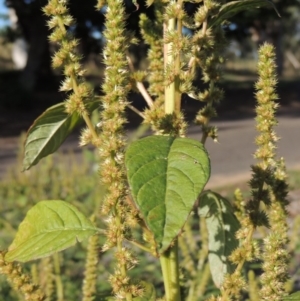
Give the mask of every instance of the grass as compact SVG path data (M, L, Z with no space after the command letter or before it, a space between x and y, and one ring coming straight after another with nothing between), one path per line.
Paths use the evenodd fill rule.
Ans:
M88 216L95 212L95 208L99 208L103 191L97 175L97 164L93 151L86 150L79 157L72 153L63 156L58 154L47 157L29 171L24 173L20 173L21 155L16 165L10 171L5 180L0 183L0 241L1 249L7 248L10 244L20 222L24 217L29 208L40 200L47 199L60 199L71 202ZM80 298L80 288L81 288L86 250L86 241L58 254L64 289L64 300L74 300ZM139 267L132 271L135 275L154 284L158 291L162 291L160 270L155 261L150 255L145 258L138 249L134 249L140 261ZM112 269L114 260L110 253L100 254L101 258L98 268L99 272L98 287L99 297L111 293L107 281L108 276ZM239 187L243 192L245 197L249 196L249 189L246 181L232 185L224 186L213 190L232 200L234 190ZM5 301L15 301L20 299L9 286L4 278L0 276L0 296L6 296ZM300 170L289 171L289 181L291 190L300 190ZM289 248L298 255L300 246L298 241L299 229L294 226L291 231L291 244ZM41 260L33 263L39 273L43 273ZM32 265L25 265L25 269L29 272ZM293 271L293 275L297 276L298 271ZM100 246L105 242L100 238ZM297 266L294 261L293 266Z
M19 224L24 218L27 211L40 200L63 200L71 203L87 216L98 214L104 192L99 182L98 171L98 165L93 151L87 150L80 154L76 154L76 159L74 153L64 154L55 154L46 158L27 172L21 173L21 155L16 165L11 168L6 177L0 183L0 242L1 250L6 249L11 243ZM61 277L64 289L64 300L77 300L81 298L81 289L86 253L86 240L58 254L58 258L60 262ZM134 275L159 287L161 283L160 270L152 256L139 256L142 252L134 247L135 254L142 259L138 269L133 270ZM104 296L112 293L107 280L114 267L114 259L110 252L103 254L99 252L101 259L98 268L98 277L97 288L99 300ZM5 295L5 301L23 300L10 288L4 277L0 275L0 298ZM34 265L37 274L36 279L43 280L43 261L39 260L24 265L26 271L30 272ZM104 221L97 217L99 227L104 228ZM106 238L100 237L100 247L104 244Z

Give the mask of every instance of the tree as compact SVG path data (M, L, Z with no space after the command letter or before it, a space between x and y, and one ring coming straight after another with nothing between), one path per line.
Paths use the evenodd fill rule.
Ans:
M30 91L34 89L38 83L38 79L50 80L52 77L50 53L51 46L48 40L49 31L46 25L46 18L42 11L42 7L46 5L47 0L7 0L6 5L15 10L20 28L23 36L29 45L28 56L28 60L25 68L21 76L21 81L24 88ZM91 31L102 30L102 26L104 18L102 13L94 9L96 2L92 0L87 0L83 1L77 0L72 0L70 3L70 9L73 15L76 19L76 26L70 30L75 31L75 35L80 37L83 46L82 49L85 55L93 51L99 51L95 44L96 39L92 38Z
M6 5L15 10L21 31L29 46L28 61L26 66L21 76L22 85L29 91L34 89L40 79L49 81L52 77L50 54L51 46L46 36L49 34L46 24L46 19L42 12L42 8L47 2L47 0L6 0ZM233 18L231 22L238 24L237 29L232 34L236 36L240 36L242 39L252 31L252 36L257 36L257 45L266 40L270 41L276 46L279 72L282 70L283 61L282 40L282 34L285 29L285 21L290 15L290 8L300 4L298 0L278 0L274 3L282 17L280 19L273 10L260 10L244 11ZM100 53L101 49L101 45L99 37L103 30L104 18L103 12L95 10L96 0L69 0L70 13L76 18L76 26L70 28L81 41L80 47L84 57L87 58L90 53ZM133 30L139 37L138 23L140 13L147 12L148 15L152 16L152 7L147 8L144 0L137 1L138 5L136 7L133 0L124 0L126 7L126 13L131 15L130 22L127 24L127 28ZM186 3L185 8L190 15L193 14L198 4Z
M276 51L276 63L278 68L277 71L279 75L283 72L285 46L290 44L287 41L293 38L294 29L296 24L290 20L293 11L297 10L300 14L299 5L299 0L275 0L274 3L278 12L278 15L273 9L260 9L255 11L253 10L244 11L232 18L231 22L237 24L236 29L231 34L241 40L250 35L252 40L256 45L257 49L263 43L267 41L272 43L275 47Z

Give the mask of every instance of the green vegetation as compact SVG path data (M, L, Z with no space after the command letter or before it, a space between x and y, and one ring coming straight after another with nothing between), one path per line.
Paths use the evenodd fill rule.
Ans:
M222 195L228 199L232 199L234 197L234 193L237 187L238 187L241 192L244 196L246 198L250 197L249 186L248 182L242 181L231 185L227 185L214 188L214 190ZM300 189L300 171L298 170L290 170L286 172L288 173L287 174L289 186L289 190L291 191Z
M92 214L94 206L94 202L102 192L101 186L97 185L98 180L95 162L96 157L94 152L86 150L81 154L72 153L66 154L59 153L48 157L28 172L20 173L22 166L21 156L18 163L10 171L0 184L1 216L0 244L5 250L9 246L18 226L27 212L38 200L47 199L65 199L73 204L88 216ZM30 271L35 279L41 278L41 282L45 285L47 266L53 267L54 262L59 262L59 267L56 267L58 274L60 270L63 289L61 294L65 300L72 300L80 298L83 278L84 260L87 249L86 241L85 241L57 255L42 260L32 268L29 264L25 265L25 270ZM188 279L197 271L193 271L197 265L195 261L201 242L199 238L193 237L193 233L198 233L201 222L198 214L195 210L184 229L185 235L180 238L179 243L181 251L181 269L185 282L182 286L190 286ZM138 248L132 247L140 260L138 267L133 270L133 276L139 277L143 275L142 279L149 281L155 286L158 295L162 294L161 280L162 281L159 265L152 256L142 257L142 253ZM97 290L97 301L101 296L111 293L107 281L109 273L113 271L113 259L108 253L100 255L105 264L94 265L98 273ZM291 240L288 247L295 260L291 261L289 270L292 274L292 279L296 279L300 271L294 270L296 258L300 253L300 245L298 237L300 220L297 216L292 222L291 227L292 231ZM194 300L192 294L204 296L200 300L205 300L205 296L217 291L214 285L207 265L199 259L199 265L205 265L197 291L191 292L187 300ZM222 187L213 189L229 200L233 200L236 188L239 187L246 200L249 196L248 182ZM0 281L0 296L5 296L5 300L10 301L22 300L11 288L2 275ZM289 182L291 191L300 189L300 170L288 171ZM260 269L260 263L253 263L244 271L253 269L258 274ZM53 290L51 294L59 300L57 288L53 284ZM262 233L257 231L256 236L261 237ZM22 146L23 136L20 140L20 149ZM96 261L100 258L97 252ZM141 233L135 233L137 238ZM293 286L291 281L289 288Z
M222 24L239 12L263 6L269 6L276 9L270 0L246 0L223 3L209 0L200 1L195 14L190 17L184 9L184 1L146 1L154 8L155 18L151 19L141 14L140 25L142 37L149 46L147 71L136 71L128 54L129 46L138 41L125 27L128 18L121 0L99 1L97 8L107 5L104 35L107 41L103 51L105 70L101 96L97 96L84 77L85 72L77 49L78 43L69 28L76 23L70 14L66 0L50 0L43 10L49 18L48 25L52 32L49 39L59 47L52 60L53 67L61 69L64 75L60 90L66 93L66 101L52 107L35 120L26 137L23 162L25 207L31 205L7 250L0 251L0 271L16 291L27 300L63 300L71 297L85 301L100 300L102 295L105 300L153 301L160 297L165 301L198 300L214 301L251 300L271 301L294 300L299 294L291 294L292 284L288 271L290 255L297 248L289 244L287 219L288 189L284 160L278 159L275 151L278 138L275 131L277 104L276 86L277 82L274 46L267 43L261 46L257 68L258 79L255 85L257 105L256 109L257 149L254 155L256 160L249 183L250 195L247 199L237 190L232 201L215 192L204 190L210 175L210 159L204 145L208 139L218 140L218 129L210 124L210 120L217 116L216 108L225 93L218 85L221 78L224 49L226 45ZM89 169L92 164L78 170L69 163L62 172L58 172L60 165L53 159L45 170L50 174L32 173L32 167L56 150L79 122L86 123L79 140L80 146L94 145L98 173ZM202 134L200 142L186 137L187 124L181 109L182 95L187 95L204 104L194 118ZM128 143L125 133L126 107L138 114L152 129L153 135ZM69 266L71 248L64 253L57 253L85 239L85 252L79 252L83 278L81 290L73 289L78 280L72 282L72 272L77 266ZM127 100L130 90L138 90L144 97L147 108L141 112ZM18 214L16 195L10 195L11 188L5 192L3 198L11 199L9 213ZM32 263L28 274L18 262L28 262L40 258L40 264ZM192 37L183 35L183 25L194 30ZM204 90L199 90L197 72L201 73ZM2 225L15 232L7 216ZM44 180L34 189L35 195L27 189ZM161 277L154 278L161 268ZM91 118L93 111L96 118L96 123ZM298 237L296 227L292 237ZM256 239L257 230L263 234ZM256 277L257 268L260 276Z

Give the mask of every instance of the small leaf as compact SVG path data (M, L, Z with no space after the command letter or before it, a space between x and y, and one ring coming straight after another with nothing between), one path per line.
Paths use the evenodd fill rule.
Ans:
M8 261L13 261L15 260L23 262L48 256L54 253L65 249L73 245L78 241L79 242L89 237L97 232L97 230L93 225L90 220L85 217L77 208L67 202L56 200L50 201L41 201L29 210L25 218L20 225L15 238L10 246L5 258Z
M234 213L230 202L218 194L208 191L201 196L199 204L199 215L205 217L209 238L208 245L209 243L209 261L212 277L215 284L218 288L222 285L224 279L224 275L233 271L234 265L228 260L228 256L232 253L232 251L238 247L238 241L235 236L236 231L241 227Z
M60 103L49 108L35 120L33 124L28 131L25 143L24 151L23 170L27 170L34 165L35 165L43 158L56 151L74 128L80 124L83 120L79 114L75 113L70 115L65 112L65 107L64 103ZM87 110L90 112L94 111L98 106L100 102L94 101L87 104Z
M225 4L221 7L218 14L210 20L209 25L209 27L213 27L219 25L225 20L229 19L238 13L242 11L267 6L272 6L278 15L279 16L280 16L273 2L269 0L242 0L240 1L232 1Z
M128 147L125 157L128 178L133 198L143 217L146 224L153 234L160 254L166 250L181 231L192 209L195 202L208 180L210 173L210 162L206 151L203 145L199 142L195 140L186 138L178 138L166 136L150 136L134 142Z
M300 299L300 291L296 292L290 295L283 297L283 301L299 301Z

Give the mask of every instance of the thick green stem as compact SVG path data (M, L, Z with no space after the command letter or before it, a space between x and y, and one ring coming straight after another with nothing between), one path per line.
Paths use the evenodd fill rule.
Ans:
M172 245L165 253L161 255L160 260L162 271L165 289L166 301L181 301L179 278L178 244L177 237ZM179 90L179 83L180 61L180 52L175 56L173 52L174 43L170 42L164 44L164 53L165 71L169 65L175 68L175 78L173 82L165 87L165 114L172 114L180 111L180 106L181 94ZM177 24L177 30L181 36L182 26L182 21L175 18L173 18L168 21L169 22L164 24L164 34L166 35L168 30L170 33L175 31ZM178 1L179 5L182 5L182 1Z
M180 51L178 51L175 57L175 71L176 75L175 76L175 110L176 112L180 112L181 106L181 93L179 88L180 84L180 74L181 64ZM182 38L182 21L179 17L177 20L177 32L179 37ZM178 3L179 6L182 7L182 0L179 0Z
M166 295L165 301L181 301L181 297L179 279L179 275L178 252L178 243L177 238L173 244L165 253L161 255L160 260L162 271L165 289L165 297Z
M175 110L175 90L176 92L175 86L175 82L173 81L172 83L165 87L165 113L168 114L172 114ZM174 63L174 57L172 51L172 44L174 43L172 43L165 44L164 54L165 56L165 69L168 65L172 66ZM175 29L175 18L168 20L168 24L169 25L165 26L165 30L172 31L176 30Z

